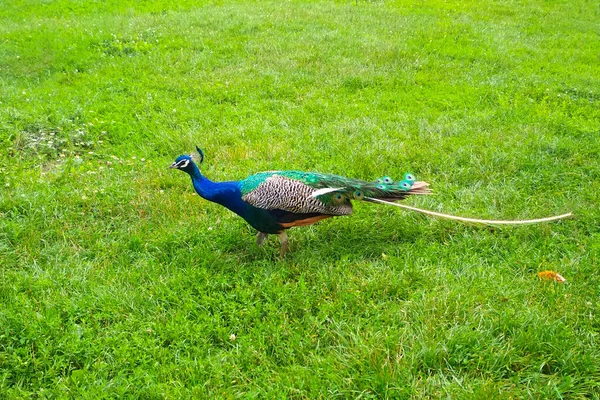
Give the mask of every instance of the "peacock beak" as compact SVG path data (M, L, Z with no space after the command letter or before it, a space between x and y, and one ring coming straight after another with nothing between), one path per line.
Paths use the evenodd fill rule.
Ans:
M172 169L177 168L177 163L176 162L172 163L169 167L169 169Z

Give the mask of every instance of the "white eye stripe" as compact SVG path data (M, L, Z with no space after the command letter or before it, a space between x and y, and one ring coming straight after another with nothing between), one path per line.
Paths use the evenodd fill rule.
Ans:
M189 160L183 160L177 165L179 169L180 168L184 168L188 166L189 162Z

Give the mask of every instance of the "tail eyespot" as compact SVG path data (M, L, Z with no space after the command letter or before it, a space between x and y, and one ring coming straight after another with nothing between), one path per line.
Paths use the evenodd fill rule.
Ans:
M404 180L400 182L399 185L398 185L400 189L406 191L411 189L412 185L412 184Z

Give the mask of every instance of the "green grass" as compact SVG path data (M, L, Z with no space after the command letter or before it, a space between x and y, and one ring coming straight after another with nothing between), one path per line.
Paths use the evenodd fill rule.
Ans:
M466 2L230 2L36 1L4 1L0 17L0 398L237 398L600 398L600 281L597 274L600 261L600 83L599 4L590 1ZM431 184L436 196L409 200L410 205L479 218L531 218L572 211L577 218L553 224L499 229L464 225L361 203L353 215L290 231L291 253L279 261L276 239L257 249L253 231L230 211L198 198L185 175L166 169L175 157L199 144L207 153L203 173L215 180L240 179L260 170L295 169L337 173L368 180L411 171ZM555 270L567 278L566 284L538 281L537 271Z

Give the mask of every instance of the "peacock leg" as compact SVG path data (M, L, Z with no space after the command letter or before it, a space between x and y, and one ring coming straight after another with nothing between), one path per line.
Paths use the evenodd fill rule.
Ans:
M289 248L288 236L284 230L283 232L279 233L278 236L281 246L280 253L280 257L281 255L282 259Z
M262 246L264 241L268 236L268 234L262 232L258 232L257 239L257 244L258 246Z

